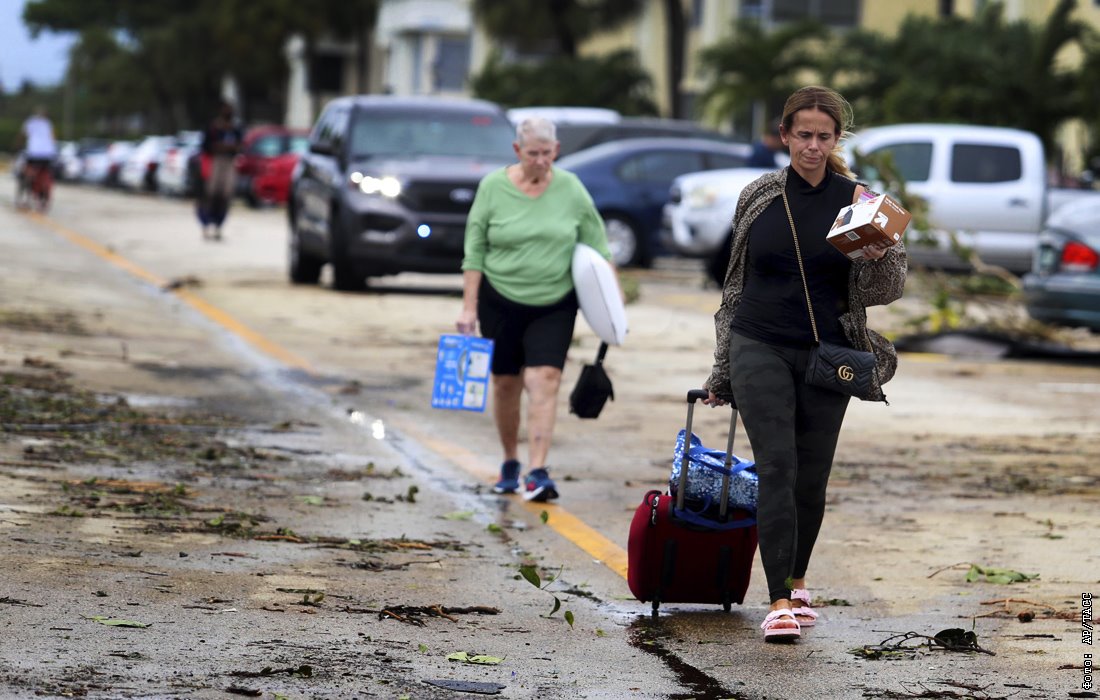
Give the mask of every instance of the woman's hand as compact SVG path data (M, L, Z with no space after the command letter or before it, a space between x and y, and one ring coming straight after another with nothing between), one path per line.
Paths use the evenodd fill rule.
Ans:
M458 332L464 335L471 335L476 332L477 320L476 312L468 309L463 309L456 323L456 328Z
M864 259L869 260L879 260L885 255L890 246L890 245L883 241L879 241L865 246L861 249Z
M703 404L708 405L712 407L725 405L727 402L717 397L714 392L709 390L705 385L703 388L708 391L708 398L702 400Z

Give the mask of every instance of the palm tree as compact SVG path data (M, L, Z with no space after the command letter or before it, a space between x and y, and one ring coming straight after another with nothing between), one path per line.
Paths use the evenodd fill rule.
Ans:
M498 0L474 0L472 7L474 16L489 35L498 40L510 42L523 51L546 51L570 57L576 57L578 44L586 38L598 32L615 28L639 14L644 8L646 0L509 0L505 3Z
M1055 59L1066 46L1082 40L1084 26L1071 17L1077 0L1061 0L1044 24L1037 27L1023 20L1005 23L1000 3L991 3L974 19L908 17L892 40L870 32L852 32L832 52L824 74L839 83L863 123L924 122L943 121L1010 126L1035 132L1049 149L1059 124L1078 113L1081 93L1076 90L1078 72L1060 67Z
M713 75L713 80L702 96L703 108L717 119L725 119L755 109L751 126L753 135L777 116L786 97L800 85L799 75L815 69L817 42L828 38L828 28L815 20L806 20L769 31L753 20L742 18L735 21L732 37L723 43L706 48L700 54L701 67Z

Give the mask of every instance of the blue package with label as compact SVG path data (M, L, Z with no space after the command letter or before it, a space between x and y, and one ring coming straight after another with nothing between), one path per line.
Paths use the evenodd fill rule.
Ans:
M440 336L431 404L435 408L483 412L487 401L493 344L493 340L474 336L445 334Z

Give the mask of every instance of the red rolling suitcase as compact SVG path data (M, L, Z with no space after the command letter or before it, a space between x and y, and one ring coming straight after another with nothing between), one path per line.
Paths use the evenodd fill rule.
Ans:
M654 490L647 493L636 511L631 524L628 542L628 584L633 595L642 602L652 602L652 614L656 618L661 603L719 603L727 613L733 603L742 604L747 589L757 545L757 529L754 514L745 510L727 507L729 475L724 475L718 517L710 518L686 509L684 501L688 474L688 451L685 447L676 497ZM708 396L707 391L691 390L687 396L686 436L690 438L695 402ZM737 409L733 406L727 449L725 467L730 468Z

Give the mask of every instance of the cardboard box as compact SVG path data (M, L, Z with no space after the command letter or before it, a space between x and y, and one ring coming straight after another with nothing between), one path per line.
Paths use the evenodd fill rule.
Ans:
M862 258L862 248L878 241L885 241L892 246L900 240L911 219L911 214L885 193L872 198L865 199L841 209L827 236L827 240L844 254L853 259Z

